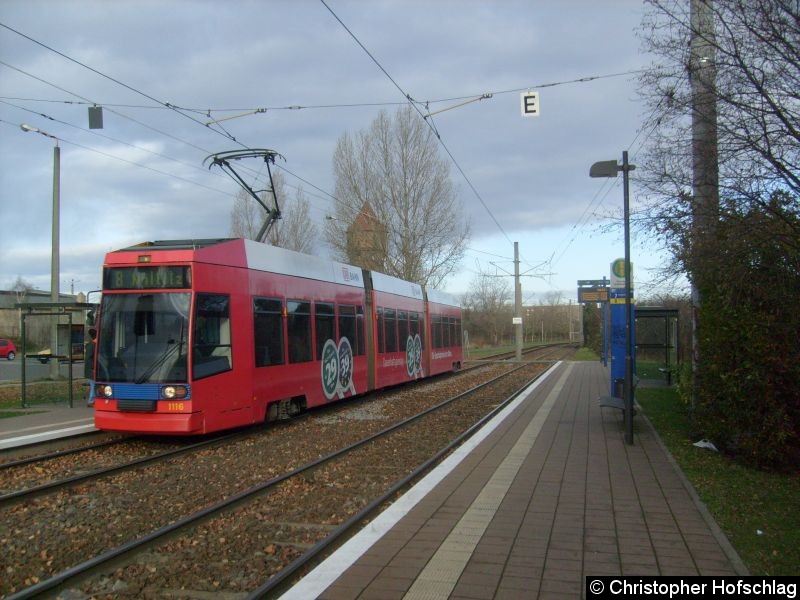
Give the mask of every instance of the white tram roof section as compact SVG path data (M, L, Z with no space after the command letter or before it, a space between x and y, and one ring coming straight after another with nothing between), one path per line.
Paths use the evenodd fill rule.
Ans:
M423 299L422 287L418 284L410 282L388 275L379 272L371 271L373 290L381 292L390 293L396 295L421 300Z
M360 288L364 287L363 275L361 268L300 253L274 246L264 244L249 240L244 240L248 268L256 270L340 284Z
M461 307L461 304L457 296L452 294L432 289L427 289L427 294L428 302L438 304L456 307Z

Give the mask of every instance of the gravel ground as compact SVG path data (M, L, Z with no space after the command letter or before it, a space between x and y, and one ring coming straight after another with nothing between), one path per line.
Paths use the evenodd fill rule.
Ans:
M94 449L89 449L73 454L0 470L0 495L22 490L61 479L81 475L153 455L188 444L188 440L162 439L136 439Z
M335 411L272 428L246 438L42 497L0 510L0 543L4 549L0 563L0 594L7 595L229 496L353 442L474 385L510 367L495 364L457 377L381 392L370 401L345 405ZM331 464L311 474L293 478L271 493L232 512L198 525L186 534L136 557L132 563L66 592L61 597L180 597L185 598L236 597L260 584L405 475L494 406L498 397L448 410L449 416L426 417L423 423L351 455L348 460ZM61 458L67 463L53 469L69 469L69 457Z

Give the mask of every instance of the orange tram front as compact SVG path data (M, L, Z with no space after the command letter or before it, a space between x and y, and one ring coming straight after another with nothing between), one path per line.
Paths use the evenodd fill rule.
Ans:
M459 368L462 361L460 306L452 296L378 273L242 239L148 242L107 254L103 270L103 292L95 350L95 426L103 430L176 435L199 434L290 416L302 410L375 389Z

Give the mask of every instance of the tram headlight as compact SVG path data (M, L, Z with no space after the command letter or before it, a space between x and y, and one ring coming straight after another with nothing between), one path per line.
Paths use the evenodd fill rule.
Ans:
M169 399L181 399L186 398L187 394L187 387L178 385L176 386L165 386L162 390L162 397Z
M113 395L113 390L112 386L108 385L99 385L97 391L97 395L99 396L101 395L107 398L111 398Z

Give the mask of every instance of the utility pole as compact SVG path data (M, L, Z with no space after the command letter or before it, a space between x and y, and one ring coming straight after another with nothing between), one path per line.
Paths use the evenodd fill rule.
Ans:
M51 304L58 304L60 300L59 278L60 252L60 222L59 218L60 212L60 155L59 138L38 128L23 123L19 127L26 132L33 132L55 140L53 155L53 183L52 206L52 233L51 256ZM51 357L58 355L58 317L54 315L51 322L51 355L49 371L51 379L57 379L59 372L59 365L58 360ZM56 309L54 305L53 309L54 313Z
M514 321L516 348L516 360L521 362L522 350L522 299L519 266L519 255L518 242L514 242L514 263L515 273L514 277L515 295L515 316Z
M51 261L51 303L58 303L60 299L60 249L60 148L56 139L54 150L53 183L52 216L52 238ZM53 357L58 354L58 317L52 317L51 332L51 357L49 368L51 379L57 379L59 372L59 360ZM70 352L68 344L66 352Z
M714 276L714 270L706 264L713 251L713 240L719 209L719 180L717 138L715 39L712 0L691 0L691 28L689 72L692 94L692 133L693 179L692 226L690 234L690 261L692 308L692 357L693 373L696 374L700 356L698 330L700 326L699 313L703 298L703 292L709 284L709 276ZM695 405L694 392L691 401Z

